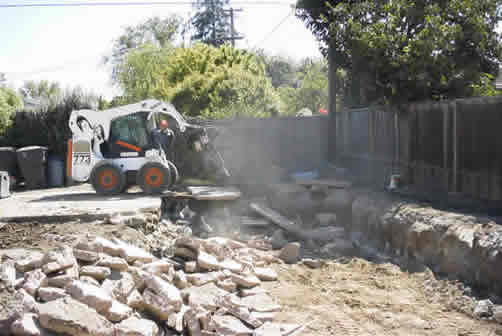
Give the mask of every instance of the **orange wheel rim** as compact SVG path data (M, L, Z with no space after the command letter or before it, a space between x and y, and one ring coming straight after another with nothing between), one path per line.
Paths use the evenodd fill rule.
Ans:
M117 177L114 171L110 169L106 169L106 170L101 171L98 177L99 182L102 187L107 189L111 188L115 186L117 182Z
M158 187L162 185L163 181L163 173L161 169L156 167L151 167L153 168L148 168L145 173L144 180L145 184L152 187Z

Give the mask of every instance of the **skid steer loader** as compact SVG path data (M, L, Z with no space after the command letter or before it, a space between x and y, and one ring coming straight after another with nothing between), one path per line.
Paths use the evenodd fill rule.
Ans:
M69 171L73 180L79 182L90 182L97 193L110 195L124 192L130 185L137 184L146 194L161 193L177 183L181 175L202 178L215 178L222 180L229 176L221 156L211 143L216 134L214 129L188 123L178 111L171 104L156 100L146 100L137 103L101 111L87 110L72 111L69 121L69 126L72 132L72 138L69 144ZM173 138L166 145L156 142L154 134L159 128L159 122L165 124L166 120Z

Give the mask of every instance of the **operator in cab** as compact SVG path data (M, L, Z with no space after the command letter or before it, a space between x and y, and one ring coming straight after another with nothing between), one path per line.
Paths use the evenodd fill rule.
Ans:
M169 147L172 143L174 139L174 132L168 127L169 125L167 120L160 120L158 128L152 129L152 135L153 141L156 147L163 150L167 155Z

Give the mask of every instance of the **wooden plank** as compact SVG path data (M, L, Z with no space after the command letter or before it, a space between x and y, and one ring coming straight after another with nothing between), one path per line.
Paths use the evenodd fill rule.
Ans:
M303 237L303 232L298 228L296 223L283 216L279 213L263 205L255 203L251 203L250 208L257 213L271 221L273 223L285 230L300 237Z
M295 180L295 184L306 186L320 186L337 188L341 189L350 188L352 185L352 183L348 181L344 181L332 179L303 179L299 178Z
M165 196L179 198L188 198L197 200L220 201L226 201L235 200L241 197L241 192L237 189L233 187L187 187L188 192L176 192L168 191L163 193L162 196Z
M345 235L345 229L341 227L328 227L310 230L306 231L299 227L297 223L293 222L276 211L269 208L263 205L255 203L251 203L250 208L257 213L268 219L275 224L289 233L304 240L317 240L327 242L339 238L343 238Z

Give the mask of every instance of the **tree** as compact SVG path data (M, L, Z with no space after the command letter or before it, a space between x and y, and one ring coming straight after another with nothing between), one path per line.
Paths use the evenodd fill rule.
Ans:
M22 95L32 98L41 98L49 100L56 100L60 99L63 92L59 83L57 82L50 82L47 80L42 80L40 81L25 81L23 85L19 90Z
M159 50L151 46L146 46L130 53L120 68L119 80L128 102L135 101L150 97L171 101L180 112L192 117L202 116L210 118L218 118L232 116L265 116L277 112L278 97L265 74L262 64L250 53L225 45L216 48L202 43L197 43L190 47L165 50Z
M299 67L295 77L298 82L298 87L284 86L279 88L279 92L282 104L282 112L285 114L295 114L303 108L307 108L314 113L318 113L320 108L326 108L328 103L328 87L327 64L325 60L319 60L305 59Z
M347 92L351 105L356 105L382 101L396 103L427 99L437 99L473 96L476 85L481 85L486 75L496 76L501 55L500 35L494 30L501 14L496 10L501 0L425 0L421 1L393 0L376 1L332 0L328 1L300 0L297 15L322 43L322 49L325 54L329 44L338 67L346 70L349 78Z
M229 0L197 0L194 5L196 12L190 21L195 33L192 36L192 40L198 41L215 46L219 46L225 43L227 38L232 34L231 27L229 20L229 13L223 8L229 4Z
M11 123L11 118L16 111L22 107L22 101L17 95L15 91L6 87L0 87L0 135L3 135L5 131Z
M7 79L6 78L5 74L1 72L0 73L0 87L5 87Z
M104 62L112 65L112 80L115 81L117 80L118 67L122 62L127 53L140 47L147 44L159 48L166 48L173 45L175 39L181 28L182 20L178 15L172 15L165 18L156 17L150 18L143 22L135 26L126 26L122 34L113 43L112 51L110 55L104 58Z
M259 50L256 54L260 61L264 64L266 73L271 79L272 85L276 88L283 86L295 86L296 64L291 59L281 56L270 56L265 54L263 50Z

